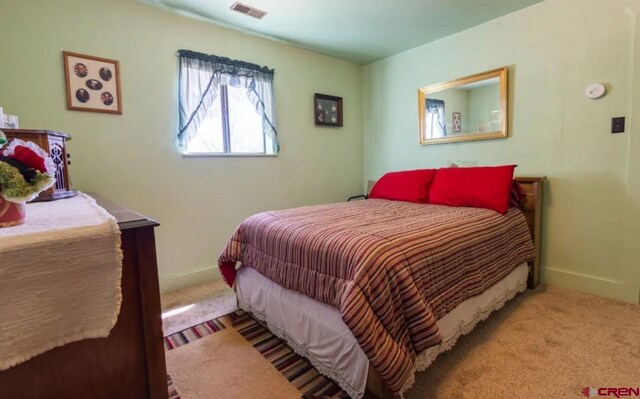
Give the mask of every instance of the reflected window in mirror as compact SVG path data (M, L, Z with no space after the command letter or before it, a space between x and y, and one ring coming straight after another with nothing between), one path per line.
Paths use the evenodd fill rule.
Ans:
M426 104L426 125L429 136L433 138L446 137L446 127L445 104L444 100L434 99L427 99Z

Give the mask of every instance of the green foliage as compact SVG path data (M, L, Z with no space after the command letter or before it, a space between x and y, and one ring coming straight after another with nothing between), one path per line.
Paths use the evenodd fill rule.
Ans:
M18 203L26 202L34 199L42 191L52 186L55 181L50 175L38 172L31 182L27 182L19 171L14 167L4 162L0 162L0 187L1 195L8 201Z

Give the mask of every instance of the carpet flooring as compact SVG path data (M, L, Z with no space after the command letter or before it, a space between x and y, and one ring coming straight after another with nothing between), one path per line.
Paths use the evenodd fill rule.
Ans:
M427 370L416 375L416 382L405 395L405 399L502 398L580 398L584 388L619 387L640 388L640 306L628 304L594 296L552 287L528 292L517 297L476 327L470 334L461 338L452 350L439 356ZM262 384L261 376L255 375L256 384Z
M237 309L237 303L234 291L230 288L222 281L217 281L211 282L168 293L162 295L163 321L163 326L164 336L169 335L187 328L230 313Z
M199 399L219 397L239 399L314 399L323 398L340 399L349 397L334 383L320 374L303 358L296 354L283 342L269 332L265 327L240 309L230 314L205 322L165 337L165 343L170 399Z

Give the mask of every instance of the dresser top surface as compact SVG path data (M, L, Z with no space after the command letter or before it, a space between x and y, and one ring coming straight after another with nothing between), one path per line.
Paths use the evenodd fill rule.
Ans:
M142 227L155 227L159 226L159 223L140 214L132 210L123 207L114 202L94 193L86 193L96 200L97 203L111 214L115 218L118 223L120 230L132 229Z
M21 134L42 135L62 137L67 140L71 140L71 136L65 133L50 130L42 129L15 129L1 128L2 131L8 134Z

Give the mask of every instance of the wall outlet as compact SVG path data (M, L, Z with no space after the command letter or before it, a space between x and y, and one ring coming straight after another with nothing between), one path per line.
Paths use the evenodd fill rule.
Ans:
M611 133L623 133L625 130L625 117L614 117L613 119L612 117L611 128Z

